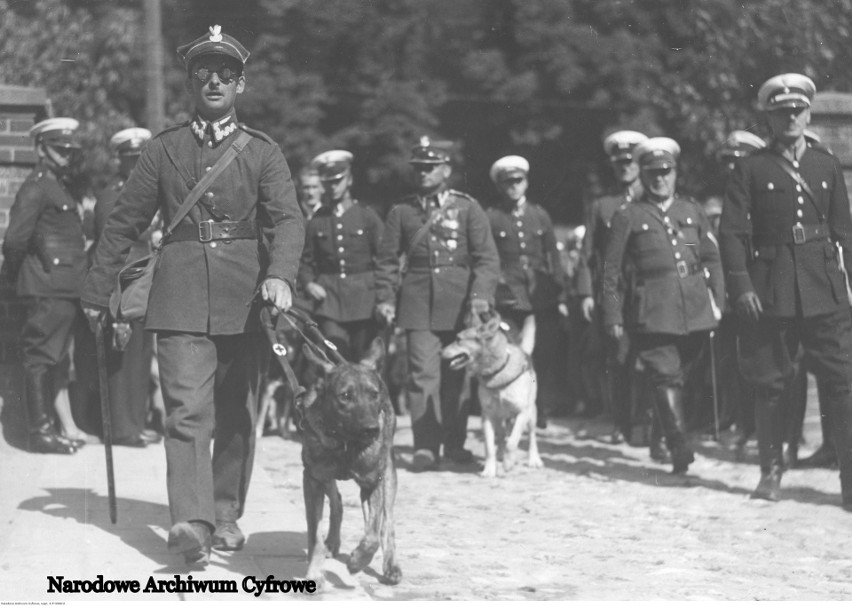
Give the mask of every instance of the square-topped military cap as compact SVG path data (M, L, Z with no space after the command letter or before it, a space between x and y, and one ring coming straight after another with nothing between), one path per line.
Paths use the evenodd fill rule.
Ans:
M185 65L189 66L193 59L203 55L212 54L221 54L234 58L244 65L250 54L240 42L230 35L222 33L220 25L214 25L209 28L208 33L189 43L179 47L177 51L184 61Z

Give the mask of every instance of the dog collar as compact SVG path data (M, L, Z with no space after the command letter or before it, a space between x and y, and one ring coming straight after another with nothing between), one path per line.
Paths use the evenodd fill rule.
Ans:
M516 362L512 365L513 358L510 351L508 352L505 360L496 371L489 373L484 373L480 376L484 381L485 388L494 389L501 389L507 386L519 378L529 367L529 357L523 352L522 357L519 361L516 356Z

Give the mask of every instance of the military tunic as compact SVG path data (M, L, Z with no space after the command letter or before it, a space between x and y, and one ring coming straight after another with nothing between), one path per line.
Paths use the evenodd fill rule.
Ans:
M278 277L294 284L304 237L304 219L298 206L288 166L278 146L265 135L238 124L237 128L218 143L206 134L200 142L188 123L165 130L148 143L105 225L95 257L95 263L85 282L83 302L106 308L118 272L123 265L128 251L149 226L157 210L161 210L164 223L168 223L191 189L225 152L233 141L238 130L245 130L254 135L246 147L227 167L183 220L181 225L196 226L202 221L224 217L234 221L256 221L262 238L210 241L177 241L164 245L157 265L150 294L146 329L158 331L170 330L219 335L236 334L259 329L253 308L247 304L258 286L266 277Z
M27 368L54 368L67 357L72 339L81 285L86 273L85 239L78 203L69 191L64 181L59 178L45 165L37 165L18 190L11 209L3 246L6 268L10 277L16 281L18 296L28 299L28 316L21 335L22 364ZM64 378L54 376L54 388L60 388L64 382Z
M415 450L428 449L438 456L442 443L446 454L462 449L466 435L468 403L460 401L464 378L464 372L451 370L447 361L442 360L441 349L455 339L456 331L461 327L471 298L492 301L499 274L499 259L486 214L475 200L460 192L445 190L435 198L422 200L417 196L407 197L393 207L387 218L378 261L376 279L378 302L395 304L397 324L406 330L409 382L407 388L408 404L411 411ZM412 241L438 206L442 197L441 214L409 252ZM407 254L407 269L400 278L400 257Z
M699 355L703 344L700 335L718 325L713 305L722 310L725 296L723 279L717 246L710 232L709 222L700 207L691 201L675 197L665 212L647 198L625 205L615 214L604 257L603 300L603 322L605 326L625 325L654 385L679 386L683 384L685 371ZM627 302L621 286L624 259L631 259L634 284L627 288Z
M324 288L327 294L326 299L315 303L312 311L315 315L341 322L347 322L372 318L375 306L375 281L374 276L375 262L384 226L375 211L363 204L355 204L338 217L334 209L324 207L318 211L308 223L305 246L302 255L298 278L300 287L304 289L308 283L315 282Z
M407 197L393 207L388 215L378 261L376 280L378 302L396 303L397 292L399 296L396 312L398 326L405 329L423 329L437 331L452 331L461 327L467 303L472 299L492 301L499 275L499 259L486 214L475 200L460 192L448 190L444 217L433 224L426 235L417 242L407 261L408 270L400 277L400 255L406 253L414 236L427 221L431 210L425 210L418 196Z
M194 186L232 144L241 130L253 135L243 150L214 181L177 228L195 236L202 221L256 221L257 237L225 240L177 239L165 243L159 256L149 299L146 329L156 331L160 378L167 413L165 442L168 470L168 490L172 524L198 519L213 525L218 521L234 521L242 515L253 466L255 425L261 369L269 352L259 325L255 292L264 279L275 277L294 283L304 239L304 222L284 155L268 136L237 123L234 110L211 125L198 118L160 133L148 142L105 224L84 288L83 301L91 306L106 308L115 278L129 251L159 210L166 225Z
M524 312L555 309L561 294L562 275L552 222L546 210L539 206L525 201L519 208L511 209L503 205L490 207L487 211L490 225L501 263L501 279L511 290L516 301L515 309Z

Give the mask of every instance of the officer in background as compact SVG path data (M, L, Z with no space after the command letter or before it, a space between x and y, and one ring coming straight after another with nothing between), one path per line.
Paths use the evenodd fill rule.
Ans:
M324 205L314 215L307 225L305 246L302 254L298 277L299 285L313 303L312 312L322 333L337 346L344 359L357 362L363 358L377 332L377 325L374 318L375 302L375 263L383 228L382 222L374 210L354 199L351 190L353 180L351 171L352 153L342 150L331 150L318 155L312 162L322 180Z
M604 411L611 416L615 426L613 441L630 440L632 431L631 393L630 344L625 332L616 342L605 334L601 313L596 311L602 304L603 258L614 215L620 207L641 197L642 184L639 178L639 167L635 159L634 148L647 138L644 134L629 130L620 130L610 134L603 140L603 148L608 157L619 188L617 192L594 200L586 217L585 234L581 251L577 279L577 289L581 302L581 312L585 320L591 324L589 328L589 351L585 352L586 368L597 377Z
M724 428L736 423L736 435L734 445L737 458L742 459L747 441L754 431L754 413L753 392L738 369L737 350L737 321L732 302L727 300L715 339L717 368L717 386L719 397L720 419L720 427ZM717 155L726 180L730 178L739 160L765 147L766 143L762 138L748 131L736 130L730 133ZM723 197L711 196L704 204L705 213L710 221L712 230L718 240L719 226L724 204Z
M107 363L113 444L135 447L143 447L161 439L158 434L145 428L150 399L151 384L150 376L153 352L153 335L144 331L144 322L140 320L128 323L113 318L104 334L110 345L107 356ZM113 208L145 145L152 136L149 130L142 128L127 128L116 133L110 140L110 148L118 157L118 172L109 184L99 193L94 212L95 245ZM130 250L125 263L136 261L152 253L150 230L146 230Z
M35 124L29 132L34 139L39 161L17 193L11 209L3 249L7 274L16 283L17 295L27 302L27 318L21 334L21 355L25 376L30 450L34 452L73 454L85 442L67 439L56 432L52 421L54 397L68 384L68 356L79 307L80 290L86 273L85 241L78 202L68 191L81 160L81 147L73 136L80 123L70 118L51 118Z
M816 89L813 81L801 74L783 74L770 79L758 90L758 102L773 134L769 146L738 162L728 186L720 228L720 241L729 290L741 321L739 332L740 368L756 391L756 419L761 476L752 498L778 500L783 466L782 450L783 432L782 396L800 346L824 389L821 394L832 413L834 437L838 455L844 508L852 511L852 327L846 283L835 243L841 244L847 269L852 261L852 222L843 172L836 158L808 143L804 133L810 119L810 105Z
M265 302L285 311L293 302L291 293L304 240L304 222L285 157L271 138L238 122L233 103L245 88L244 66L249 54L240 42L213 25L205 35L177 50L187 67L186 89L194 104L194 119L163 131L147 144L106 222L84 288L83 302L90 320L98 320L106 310L116 275L129 251L160 209L165 220L174 215L194 186L236 142L247 138L245 146L208 188L174 232L165 235L150 293L145 328L156 333L161 386L167 412L165 445L168 471L167 484L172 525L167 539L171 552L183 554L188 565L207 565L211 547L228 551L241 549L246 539L236 522L243 512L253 464L260 374L269 349L259 324L259 308Z
M472 453L465 448L468 401L460 402L465 372L450 369L449 362L441 359L441 349L454 340L468 312L478 315L489 311L500 272L499 258L485 213L475 199L449 188L447 183L452 171L448 150L424 138L413 149L410 161L415 175L417 193L403 199L391 208L386 221L377 270L377 313L388 323L394 321L406 331L409 378L407 401L411 413L415 449L413 466L416 471L438 470L442 443L444 457L456 463L472 462ZM403 254L407 257L404 265L399 258Z
M519 345L532 358L541 384L559 358L553 355L552 337L558 335L557 310L567 316L562 271L552 221L544 208L527 200L529 162L521 156L511 155L498 159L491 167L489 175L499 193L496 203L487 209L491 231L500 257L501 273L495 296L495 308L519 336ZM540 428L546 426L546 415L543 405L542 388L539 393L537 422Z
M298 184L297 191L300 205L306 220L310 220L313 216L322 206L322 198L323 188L318 171L315 166L309 166L300 171L298 177Z
M681 149L674 140L658 136L640 143L634 151L639 164L644 193L639 200L623 206L614 216L604 258L603 301L604 324L612 338L621 339L625 328L630 332L631 341L654 389L654 401L671 456L674 473L684 473L695 458L686 441L683 411L683 388L685 376L707 341L707 332L716 327L725 296L718 248L711 234L708 220L698 204L676 195L676 163ZM635 284L628 292L626 301L622 288L624 258L632 259Z

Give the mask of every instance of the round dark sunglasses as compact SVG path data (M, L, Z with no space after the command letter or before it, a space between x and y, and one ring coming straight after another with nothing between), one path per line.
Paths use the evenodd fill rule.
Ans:
M194 71L194 75L203 83L207 83L215 71L220 81L224 84L228 84L233 80L238 79L242 74L226 66L220 66L219 68L212 70L206 67L199 68Z

